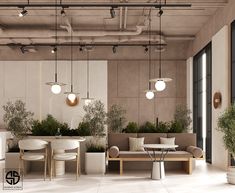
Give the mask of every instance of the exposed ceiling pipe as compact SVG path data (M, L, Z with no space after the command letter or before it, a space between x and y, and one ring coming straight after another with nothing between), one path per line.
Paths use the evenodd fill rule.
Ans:
M123 8L121 7L120 6L119 17L119 29L122 30L122 12Z
M54 37L54 30L46 29L32 29L34 28L29 29L15 28L16 29L10 28L12 29L6 29L0 30L0 37L5 37L10 38L19 37L36 38L34 37L47 38ZM145 26L143 25L139 26L136 26L136 30L134 31L107 31L103 30L89 31L80 31L74 30L73 35L74 36L84 37L84 36L88 37L111 36L133 36L141 34ZM58 32L58 37L66 37L71 35L67 32L70 30L71 30L71 25L70 27L68 26L69 27L64 27L68 31L60 30Z
M83 38L75 37L73 39L74 43L81 43L85 44L90 43L116 43L114 44L131 42L133 43L137 42L141 43L142 42L146 43L149 39L148 35L138 35L140 36L121 37L117 36L109 37L81 37ZM28 38L10 38L12 39L6 38L1 38L1 44L17 43L26 45L30 45L32 43L46 43L54 45L55 43L53 39L51 38L43 38L45 39L38 37L34 38L30 38L30 42ZM162 37L162 42L175 41L185 41L194 40L196 36L186 36L188 35L182 36L168 36L170 35ZM57 40L59 44L68 43L71 41L69 37L61 37ZM159 35L152 35L150 39L152 43L156 43L160 42L160 40Z
M124 29L126 29L127 25L127 18L128 14L127 16L128 9L129 8L125 7L124 18Z

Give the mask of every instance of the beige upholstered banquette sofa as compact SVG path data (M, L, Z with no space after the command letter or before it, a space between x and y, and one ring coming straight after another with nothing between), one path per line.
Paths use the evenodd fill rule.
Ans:
M130 161L152 161L146 151L129 151L129 138L139 138L144 137L144 144L160 144L160 138L175 138L175 144L179 146L176 149L176 151L169 151L165 158L165 161L172 161L183 162L185 170L188 174L192 174L192 161L195 159L204 159L204 154L201 149L196 147L196 134L190 133L108 133L108 144L107 159L110 163L110 161L120 161L120 175L124 174L123 173L123 162ZM161 153L160 151L156 153L159 160Z

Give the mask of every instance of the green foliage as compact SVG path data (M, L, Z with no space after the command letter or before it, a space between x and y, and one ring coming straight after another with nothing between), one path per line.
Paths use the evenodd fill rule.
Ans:
M167 122L159 122L157 126L156 131L158 133L167 133L169 130L169 123Z
M33 113L29 111L26 110L25 103L20 100L16 100L14 103L10 102L7 102L7 104L3 106L3 111L4 109L5 113L3 116L3 120L6 124L7 125L7 129L17 138L19 139L26 135L29 131L30 132L32 124L33 124Z
M125 113L126 115L126 110L125 110L120 106L115 104L111 106L107 114L107 122L109 130L110 131L115 133L115 132L119 133L122 132L123 129L126 122Z
M104 136L105 134L106 115L105 108L104 109L104 104L100 101L94 101L94 102L89 104L89 105L83 107L85 114L83 118L83 122L88 123L89 123L89 130L91 131L91 135L94 136Z
M57 133L57 129L60 128L60 131L62 135L67 136L71 136L74 131L75 134L75 131L69 129L68 124L64 123L61 123L57 120L51 115L47 115L47 118L41 121L41 122L37 120L35 121L34 122L32 128L32 135L39 136L53 136Z
M177 121L173 121L169 124L169 128L168 132L171 133L181 133L185 131L185 129L183 128L181 123Z
M80 123L79 124L79 125L77 129L77 134L80 136L91 136L91 131L89 125L90 124L86 122L82 122Z
M226 109L221 115L218 120L218 130L222 132L223 132L224 136L223 135L223 140L226 148L229 152L233 154L234 158L235 156L235 102L234 104Z
M137 123L133 122L129 122L125 129L122 131L125 133L137 133L139 129Z
M147 121L145 124L141 125L138 131L140 133L156 133L157 130L156 129L155 125L152 123Z
M181 132L187 131L189 128L190 123L191 125L192 120L190 116L191 115L191 111L184 105L178 105L176 108L174 115L174 121L176 122L175 124L177 127L177 131L180 131L180 126L181 128Z
M102 145L93 143L89 143L88 145L87 143L87 152L105 152L105 147Z

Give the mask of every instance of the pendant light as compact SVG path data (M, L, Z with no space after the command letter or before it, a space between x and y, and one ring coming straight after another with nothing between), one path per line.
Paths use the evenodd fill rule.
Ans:
M58 66L57 61L57 48L54 54L55 54L55 81L53 82L47 82L46 84L51 86L51 92L55 94L59 94L61 91L61 86L65 86L66 84L58 82L57 77L57 70ZM55 43L57 46L57 0L55 0Z
M95 98L90 98L89 91L89 50L85 51L87 52L87 94L86 98L81 98L83 99L86 106L90 104L94 99Z
M151 76L151 49L152 51L151 46L151 12L150 10L149 21L149 61L148 59L149 65L149 80L150 80ZM149 81L148 84L148 90L145 90L146 95L145 93L146 98L150 100L154 98L154 94L155 90L152 90L151 87L151 82Z
M166 87L166 82L169 82L173 80L170 78L163 78L162 75L162 67L161 52L162 52L161 49L162 44L161 40L162 30L161 17L163 13L163 11L160 7L159 12L159 16L160 32L160 44L159 59L159 78L152 79L149 81L154 82L155 82L155 87L157 91L163 91ZM161 0L160 3L161 5Z
M70 47L71 55L71 83L70 92L65 92L64 94L68 95L67 96L67 97L66 101L69 106L74 106L78 104L78 99L77 95L80 93L75 93L73 90L73 37L72 22L72 17L71 20L71 49Z

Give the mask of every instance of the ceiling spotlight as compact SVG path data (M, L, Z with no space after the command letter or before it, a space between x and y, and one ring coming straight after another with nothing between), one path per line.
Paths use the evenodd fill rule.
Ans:
M23 10L19 13L19 17L23 17L23 16L27 15L28 11L27 13L27 9L26 11L24 7Z
M51 54L52 52L54 54L57 50L57 48L55 47L51 50Z
M146 46L142 46L144 47L144 51L147 52L148 52L149 48L148 50L148 46L144 45Z
M64 18L66 15L64 8L62 6L61 14Z
M115 18L116 14L115 15L115 11L113 7L110 9L110 12L111 18Z
M117 52L117 48L118 46L117 45L113 45L112 50L113 53L115 54Z

